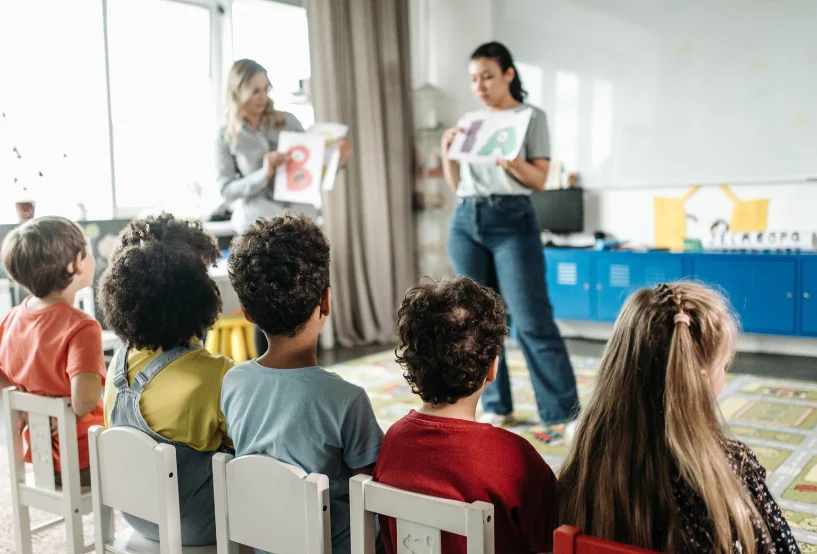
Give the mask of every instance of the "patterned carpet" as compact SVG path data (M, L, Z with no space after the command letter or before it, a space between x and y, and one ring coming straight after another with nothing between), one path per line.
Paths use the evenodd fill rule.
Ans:
M783 510L804 553L817 553L817 382L770 379L731 373L720 399L721 408L732 432L737 438L750 446L767 470L767 484ZM346 379L366 388L379 421L385 429L421 403L419 398L412 394L390 351L334 366L330 368ZM510 348L508 356L517 419L523 421L507 428L528 439L554 469L561 465L568 446L545 444L534 436L538 424L532 387L521 351ZM580 397L584 404L592 393L598 358L573 357Z

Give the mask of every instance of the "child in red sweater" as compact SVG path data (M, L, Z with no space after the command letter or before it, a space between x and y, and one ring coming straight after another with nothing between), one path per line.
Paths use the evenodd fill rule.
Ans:
M475 421L476 409L482 391L495 378L500 350L507 331L502 303L496 293L464 277L436 282L426 282L408 291L398 314L398 361L404 369L406 380L424 402L419 411L413 411L392 426L386 434L373 475L378 482L405 490L464 502L485 501L493 504L495 511L495 551L503 554L551 551L556 507L554 474L539 454L526 440L508 431ZM397 553L395 520L381 517L381 527L388 554ZM442 533L442 552L466 553L465 537Z

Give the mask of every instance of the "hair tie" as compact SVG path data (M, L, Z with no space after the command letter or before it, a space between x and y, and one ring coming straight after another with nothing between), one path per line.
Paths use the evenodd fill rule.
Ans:
M150 234L150 226L147 222L142 230L136 230L132 232L132 239L140 239L140 246L144 241Z
M690 325L691 321L689 315L685 313L679 313L674 315L674 322L675 324L682 323L688 326Z

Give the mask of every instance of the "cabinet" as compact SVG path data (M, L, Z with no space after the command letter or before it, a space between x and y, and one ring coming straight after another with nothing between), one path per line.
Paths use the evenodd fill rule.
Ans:
M728 297L739 317L743 330L747 332L792 335L796 333L795 316L797 299L795 298L797 275L797 259L791 256L757 255L701 255L693 257L692 264L694 277L713 287L721 289Z
M800 315L800 330L801 334L812 336L817 336L817 259L806 259L801 262L799 301L801 306Z
M614 322L626 300L634 291L644 287L652 287L660 283L679 280L684 276L682 256L664 253L597 252L595 261L596 317L599 321Z
M618 316L622 306L630 294L641 287L652 287L659 283L690 279L699 280L720 291L728 298L738 317L742 331L750 333L817 337L817 255L808 253L789 254L734 253L726 254L704 253L673 254L662 252L602 252L591 250L545 249L546 277L550 297L556 319L603 322L613 322Z
M550 300L554 311L554 315L557 319L574 320L587 320L594 319L593 292L592 288L593 280L593 266L594 252L568 249L546 249L545 253L546 269L546 278Z

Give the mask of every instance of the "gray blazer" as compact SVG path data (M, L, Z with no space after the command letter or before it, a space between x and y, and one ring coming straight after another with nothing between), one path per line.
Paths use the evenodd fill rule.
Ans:
M236 232L242 232L260 217L274 217L290 207L304 213L313 218L317 217L317 210L312 205L284 203L273 201L274 175L270 180L266 179L263 169L263 158L265 154L277 150L279 134L281 130L303 132L303 127L295 116L287 112L282 112L287 123L283 129L268 129L263 126L256 132L245 124L240 128L234 145L224 138L224 127L220 128L216 143L216 157L217 185L225 202L233 204L232 222Z

